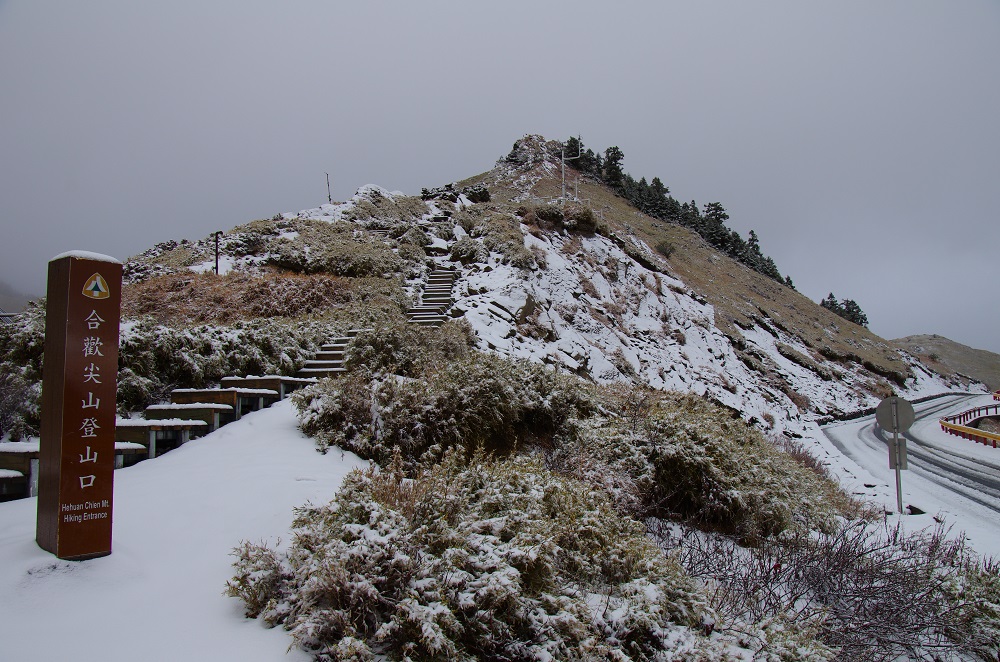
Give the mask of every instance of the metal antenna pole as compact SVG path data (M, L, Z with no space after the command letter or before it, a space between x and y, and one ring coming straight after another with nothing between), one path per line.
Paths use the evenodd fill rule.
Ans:
M328 191L328 203L332 205L332 197L330 185L330 181L329 174L325 173L326 174L326 178Z
M562 192L561 199L565 200L566 196L565 177L565 169L566 161L578 159L582 154L582 141L580 136L578 134L578 154L575 156L566 158L565 153L565 148L562 148L561 153L562 177Z

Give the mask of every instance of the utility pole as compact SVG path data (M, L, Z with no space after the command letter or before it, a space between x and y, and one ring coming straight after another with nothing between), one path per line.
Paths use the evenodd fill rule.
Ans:
M221 231L217 231L213 234L215 234L215 274L218 275L219 273L219 238L222 233Z
M332 205L332 196L331 192L330 183L329 173L325 173L326 175L326 179L328 191L328 203Z

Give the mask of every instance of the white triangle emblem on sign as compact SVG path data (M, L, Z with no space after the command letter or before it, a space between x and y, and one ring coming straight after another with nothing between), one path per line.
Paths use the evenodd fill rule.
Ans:
M106 299L110 297L109 287L106 281L99 273L94 273L87 281L83 289L83 295L93 299Z

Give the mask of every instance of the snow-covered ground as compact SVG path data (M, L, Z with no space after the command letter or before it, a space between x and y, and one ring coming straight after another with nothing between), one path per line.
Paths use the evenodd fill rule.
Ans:
M307 502L320 503L330 500L347 471L367 465L355 456L334 450L323 456L297 428L293 411L287 399L156 459L116 472L113 553L107 557L81 562L61 561L38 547L34 541L36 498L0 504L0 659L64 659L76 662L128 660L308 660L299 650L286 651L292 639L281 629L268 630L243 617L240 601L222 595L231 573L231 550L243 540L287 541L294 508ZM968 532L977 551L1000 555L1000 518L974 503L940 489L911 470L904 475L905 502L920 506L927 514L902 518L910 529L934 525L933 515L942 515L959 530ZM835 472L852 489L895 509L894 480L881 453L858 449L859 460L842 454L828 436L816 428L814 440ZM934 421L916 423L913 433L982 463L1000 463L1000 452L936 432ZM864 419L826 428L847 444L872 423ZM954 401L951 408L969 407L976 402Z
M309 656L296 649L286 653L291 640L281 628L270 630L244 618L240 602L223 594L231 572L231 550L242 541L287 540L294 508L307 502L322 503L329 501L350 469L367 465L352 454L318 454L312 441L297 430L295 414L287 400L224 427L163 456L115 472L113 550L111 556L80 562L61 561L35 544L36 498L0 504L0 660L71 660L79 662L210 660L309 660Z
M0 504L0 659L67 659L75 662L127 660L307 660L282 629L269 630L243 618L241 603L223 593L232 572L230 552L243 540L274 542L288 537L294 508L308 502L328 502L349 470L367 464L351 454L318 454L312 441L301 434L288 401L283 401L157 459L115 472L114 551L110 556L83 562L60 561L35 544L35 498ZM714 309L677 279L645 269L608 238L526 234L526 244L548 267L528 274L503 264L494 253L486 265L461 267L455 290L456 306L477 332L483 349L586 371L599 381L614 382L629 375L655 386L711 395L759 420L771 413L777 428L802 433L849 491L895 510L895 482L870 418L820 428L782 393L741 362L728 339L714 326ZM1000 556L1000 516L987 495L956 494L941 477L922 472L914 459L903 477L904 500L927 514L900 516L909 529L933 526L937 516L967 534L979 553ZM786 333L777 338L757 327L744 333L749 348L769 357L787 382L821 408L860 409L878 401L857 385L867 376L859 366L839 366L843 378L827 381L778 352L778 342L806 356L810 350ZM934 414L913 426L924 452L953 455L960 464L1000 479L1000 451L946 435L937 427L937 416L980 404L979 398L954 398L917 407ZM284 216L340 221L360 199L398 194L366 186L350 201ZM952 385L914 365L915 377L900 394L911 399L949 390ZM220 260L220 272L239 265L230 256ZM196 271L214 269L214 260L192 267ZM454 241L466 235L456 226Z

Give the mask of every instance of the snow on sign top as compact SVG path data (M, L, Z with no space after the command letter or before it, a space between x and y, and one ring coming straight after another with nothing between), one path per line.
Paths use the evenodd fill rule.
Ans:
M52 258L50 261L51 262L67 257L120 264L122 263L116 258L102 254L78 250L73 250L62 253Z

